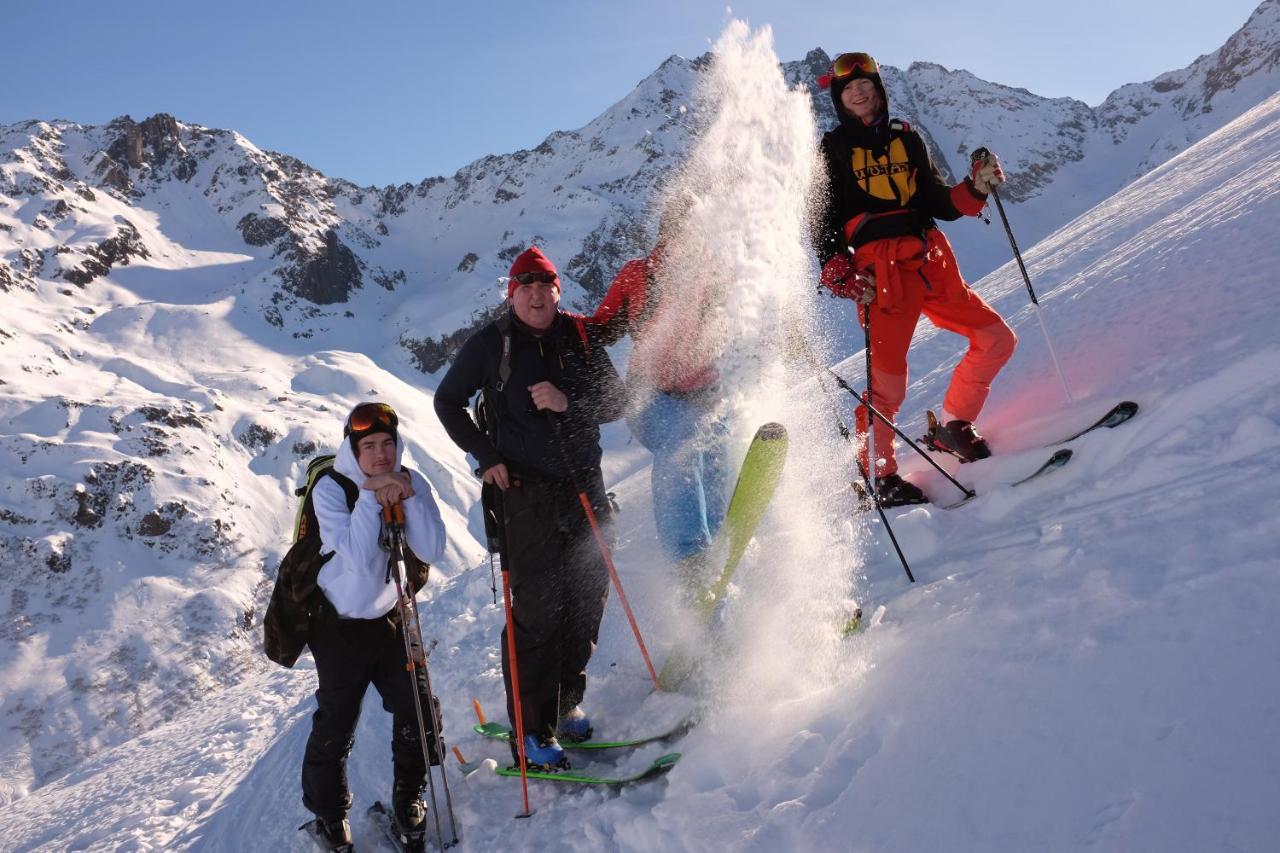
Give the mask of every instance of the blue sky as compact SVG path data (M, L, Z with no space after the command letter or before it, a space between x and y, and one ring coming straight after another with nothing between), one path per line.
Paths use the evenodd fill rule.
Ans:
M480 156L536 146L550 131L578 128L617 101L672 53L693 57L708 50L730 14L724 3L683 0L524 2L373 0L362 4L314 0L224 0L216 3L64 0L11 4L5 11L4 94L0 101L0 125L31 118L62 118L94 125L126 113L138 118L166 111L185 121L238 130L260 146L295 155L327 174L377 186L448 174ZM888 64L904 67L914 61L930 61L1047 96L1071 96L1095 105L1121 84L1147 80L1214 50L1247 20L1257 0L1075 0L982 0L978 2L825 2L762 0L733 4L731 14L758 26L771 24L781 60L799 59L810 49L867 50Z

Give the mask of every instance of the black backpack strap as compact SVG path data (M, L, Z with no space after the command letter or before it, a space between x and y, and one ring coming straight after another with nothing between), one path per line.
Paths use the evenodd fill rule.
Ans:
M498 382L496 388L498 394L502 392L511 375L510 363L512 347L512 323L509 311L504 313L494 322L501 338L501 352L498 369Z
M354 481L330 468L325 474L335 480L343 489L346 498L348 510L352 512L359 497L360 488Z

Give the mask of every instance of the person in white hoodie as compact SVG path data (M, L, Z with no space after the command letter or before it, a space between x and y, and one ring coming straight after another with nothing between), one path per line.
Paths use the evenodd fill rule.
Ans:
M415 591L425 582L428 563L439 558L445 546L445 529L429 484L419 472L403 467L397 414L385 403L363 403L350 412L332 470L315 483L312 496L325 562L316 579L325 599L311 623L309 639L318 678L317 705L302 767L303 804L317 816L321 833L334 849L350 849L351 831L345 815L353 802L346 779L346 760L352 746L363 697L372 683L392 717L393 812L400 831L420 843L425 833L425 806L421 798L427 771L413 698L414 682L407 670L403 630L396 609L396 585L389 570L390 554L381 546L382 508L399 503L403 509L409 586ZM425 714L431 764L440 764L430 714Z

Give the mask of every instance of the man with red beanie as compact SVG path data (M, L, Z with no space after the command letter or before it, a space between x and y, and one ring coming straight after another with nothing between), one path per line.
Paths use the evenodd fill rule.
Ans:
M510 575L525 751L530 766L568 766L557 738L586 739L591 733L589 720L579 706L586 690L586 666L595 647L607 594L608 572L577 495L584 491L608 538L612 511L603 485L599 424L620 418L624 404L623 385L603 346L578 316L559 311L560 281L555 265L535 246L514 259L508 283L510 310L466 340L438 387L433 406L449 437L476 460L487 491L502 522L501 549L503 565ZM505 628L501 640L511 728L517 727ZM477 425L468 412L468 402L477 391L483 393L485 423Z
M905 121L889 118L887 95L875 59L864 53L840 54L818 84L829 90L840 125L823 136L821 147L827 179L816 222L815 248L822 268L821 283L838 296L858 301L860 322L871 324L871 383L874 407L891 420L897 415L907 389L907 351L921 313L938 327L968 337L969 348L955 370L943 403L941 423L928 439L968 461L989 457L990 449L973 426L987 398L992 380L1013 354L1017 338L1005 322L962 278L949 243L935 222L980 214L989 192L1006 180L996 157L992 155L959 184L949 187L934 168L923 140ZM882 506L927 502L919 488L898 476L891 428L877 420L872 437L876 455L875 484ZM866 435L868 414L863 406L857 412L858 433ZM868 471L865 451L860 462Z

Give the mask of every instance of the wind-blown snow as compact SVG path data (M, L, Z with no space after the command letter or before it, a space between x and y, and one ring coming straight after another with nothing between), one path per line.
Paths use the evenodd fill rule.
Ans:
M1280 260L1280 96L1273 96L1025 251L1030 271L1078 403L1064 406L1016 268L1008 264L978 284L1020 333L1020 349L996 386L982 423L997 456L953 471L982 494L960 511L915 507L892 517L920 583L909 587L877 524L819 524L831 547L803 543L823 517L854 518L848 496L821 487L851 476L851 455L827 425L822 390L795 364L742 417L782 417L796 453L766 532L743 563L725 629L739 651L724 658L705 722L681 741L597 761L596 767L632 767L670 748L686 756L665 780L617 792L534 786L535 818L517 822L518 784L491 776L451 777L466 850L1269 850L1280 835L1280 694L1274 625L1280 612L1280 524L1274 517L1280 425L1280 309L1270 297ZM496 644L501 617L476 538L474 479L431 415L429 392L351 352L275 350L195 276L186 297L166 296L139 261L102 283L100 303L81 291L6 294L3 346L5 370L6 464L0 510L66 530L31 543L2 540L10 610L0 662L8 738L0 835L6 849L306 850L297 782L314 680L307 660L290 673L246 657L224 627L241 618L260 631L261 585L292 520L287 488L310 451L335 442L344 407L372 395L405 412L408 449L444 503L451 546L422 608L449 740L471 760L504 752L469 733L473 696L497 718L503 703ZM654 547L644 455L614 426L605 467L622 505L617 562L652 649L670 643L670 583ZM586 702L605 734L645 733L688 710L682 697L652 696L628 628L611 602ZM358 811L389 791L388 717L371 697L350 763L358 844L380 844ZM921 323L903 421L912 435L923 429L917 413L939 402L962 343ZM1068 467L1016 490L1000 484L1041 462L1045 444L1088 423L1122 397L1143 405L1134 422L1080 439ZM797 275L785 245L756 256L730 255L753 298L773 294L754 267ZM843 613L851 589L874 625L840 643L821 621ZM761 68L767 42L735 30L726 41L746 70ZM900 450L905 470L941 501L951 487ZM785 145L764 153L787 166L773 186L787 188L797 160ZM780 112L766 129L784 141L795 115ZM36 583L35 565L53 569L65 584ZM860 384L860 357L836 368ZM204 247L234 261L235 241ZM769 82L762 94L786 104L785 90ZM361 333L378 334L378 320L358 318ZM826 472L804 463L818 447ZM157 451L150 476L134 467ZM1003 244L998 222L983 238Z

